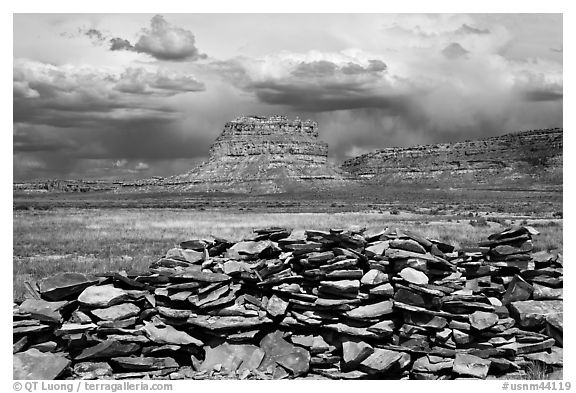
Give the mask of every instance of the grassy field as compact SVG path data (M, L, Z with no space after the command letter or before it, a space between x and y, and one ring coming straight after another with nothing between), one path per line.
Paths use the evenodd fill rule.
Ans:
M471 246L484 239L491 233L501 230L509 223L520 224L527 218L518 216L500 216L490 218L486 225L472 226L469 221L475 221L478 217L452 217L401 212L397 214L375 211L326 213L288 213L257 211L217 210L199 210L164 208L135 209L101 208L52 208L48 210L15 210L13 214L13 294L15 299L21 298L24 293L23 282L36 280L61 271L96 272L127 270L146 270L149 264L163 255L165 251L184 240L196 238L209 238L213 235L231 240L238 240L250 236L254 228L270 226L284 226L295 229L314 229L345 228L351 225L358 225L368 228L400 228L413 230L427 237L434 238L459 246ZM542 234L535 239L535 249L562 249L562 220L547 217L543 219L533 218L527 219L528 223L537 227Z

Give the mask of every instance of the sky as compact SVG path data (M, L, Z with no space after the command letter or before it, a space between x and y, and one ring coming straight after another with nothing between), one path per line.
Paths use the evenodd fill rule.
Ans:
M268 115L279 114L318 121L321 140L328 142L330 159L338 162L376 149L483 138L515 131L562 126L563 86L562 14L23 14L13 15L13 176L15 181L46 179L133 179L184 173L207 158L209 147L222 130L225 123L242 114Z

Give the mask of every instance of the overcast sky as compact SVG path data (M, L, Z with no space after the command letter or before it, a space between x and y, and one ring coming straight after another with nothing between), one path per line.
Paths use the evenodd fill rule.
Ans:
M210 144L222 130L224 123L241 114L282 114L317 120L322 139L329 143L331 159L341 160L380 148L472 139L521 130L562 126L563 76L562 16L558 14L421 15L411 14L272 14L79 14L18 14L14 16L14 108L13 159L15 180L50 178L135 178L182 173L206 158Z

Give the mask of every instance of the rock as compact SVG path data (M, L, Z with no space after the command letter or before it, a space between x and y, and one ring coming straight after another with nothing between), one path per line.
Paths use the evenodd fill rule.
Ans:
M280 331L267 334L260 342L260 349L264 351L265 355L259 367L260 370L266 370L269 366L273 366L277 363L289 370L292 375L297 376L303 375L307 373L309 369L309 365L311 358L309 352L302 348L293 345L284 340Z
M52 380L57 378L71 364L70 360L60 354L44 353L36 349L31 348L24 352L17 353L13 355L13 380Z
M559 346L563 346L563 313L558 313L556 314L551 314L546 316L546 334L550 337L554 338Z
M245 345L233 345L226 343L214 347L204 346L206 356L200 367L199 371L212 371L218 364L224 370L228 372L242 372L246 370L256 370L260 365L266 353L255 345L243 344Z
M328 261L334 258L335 254L331 251L326 251L324 252L313 252L307 255L307 258L308 262L315 264L320 264Z
M201 252L202 251L206 248L207 244L205 241L196 239L185 241L184 241L180 243L180 247L183 249L188 249Z
M412 368L412 372L431 373L442 373L452 369L454 364L454 359L431 355L427 355L419 358L414 361Z
M256 257L267 249L272 246L272 242L268 240L264 240L262 241L245 241L239 242L234 245L228 249L226 253L226 257L233 259L238 259L242 256Z
M96 324L90 323L85 324L67 323L63 323L59 328L55 330L55 335L60 336L67 334L81 333L92 330L98 327Z
M457 353L455 359L454 358L453 371L454 373L463 376L468 376L476 378L486 379L491 364L490 360L483 359L479 357L473 355Z
M74 374L80 378L85 380L98 379L102 379L105 377L111 377L113 373L111 366L106 362L82 362L74 364Z
M102 309L95 309L91 311L92 314L101 320L112 321L122 320L140 314L140 308L135 305L131 303L123 303L116 305L112 306Z
M230 280L232 278L225 274L209 272L207 271L200 271L193 269L187 268L184 272L175 274L169 277L171 280L180 281L193 281L209 283L225 282Z
M352 296L355 297L360 287L360 280L340 280L338 281L321 281L319 289L320 292L325 292L330 294L339 295L342 297L348 297Z
M358 307L354 309L347 312L346 315L351 318L358 319L370 319L387 315L391 314L393 311L393 302L390 300L386 300L386 301Z
M223 265L223 268L224 274L229 275L235 275L239 274L243 272L249 272L250 270L250 265L247 263L239 261L232 260L228 260L230 261L226 261Z
M390 246L391 248L400 249L417 253L424 254L426 253L426 249L423 247L417 242L413 240L407 240L400 239L396 240L391 240L390 242Z
M372 257L379 256L383 255L386 250L390 247L389 243L391 242L387 241L378 241L365 248L365 252L368 257Z
M221 330L246 329L253 329L273 322L269 318L251 317L229 316L210 316L198 315L189 317L187 321L188 324L210 330L218 331Z
M521 328L540 328L544 327L547 317L553 315L562 313L563 307L563 302L559 300L529 300L525 301L517 301L510 304L510 311L511 315L516 321Z
M563 300L563 288L551 288L538 284L534 284L533 287L534 290L532 295L534 300Z
M178 363L172 358L168 357L164 358L148 357L115 357L111 358L112 363L121 369L127 371L144 371L159 370L169 368L179 368Z
M204 258L204 253L190 249L173 248L169 250L164 258L170 259L174 259L183 261L187 262L191 264L196 264L202 262Z
M381 374L385 373L389 370L402 358L402 353L385 349L375 348L373 353L371 354L359 364L359 369L369 374Z
M502 300L502 304L506 306L513 302L526 300L530 299L534 288L518 275L514 275L513 279L509 284L507 288L506 292Z
M68 272L64 272L45 278L39 282L39 291L42 297L51 301L57 301L65 299L69 299L80 293L87 287L93 285L99 281L95 278L80 273Z
M390 283L384 283L386 284L379 285L373 288L370 288L369 293L371 295L376 296L380 296L390 298L394 297L395 294L394 289Z
M499 318L497 314L481 311L476 311L469 315L469 319L471 327L477 330L485 330L497 324Z
M134 354L140 350L140 345L133 343L122 343L112 340L107 340L93 346L83 349L80 354L75 357L75 361L95 359L107 359L118 356L128 356Z
M365 273L362 277L360 281L361 285L370 286L377 286L384 283L388 282L388 276L384 273L376 269L372 269Z
M342 346L343 360L345 365L352 368L359 364L374 352L374 348L368 344L362 341L354 341L348 340L342 342Z
M202 346L203 342L193 337L182 331L180 331L169 325L162 327L157 327L145 320L143 330L148 337L154 342L158 344L190 345Z
M51 302L43 300L27 299L19 306L20 313L28 313L33 318L43 322L54 323L59 323L62 318L60 311L69 302L65 301Z
M405 268L399 273L402 278L408 282L419 285L428 284L429 280L429 278L422 272L418 270L408 267L406 268Z
M285 314L288 307L289 303L283 300L274 294L269 300L266 307L267 312L273 317L276 317L281 316Z
M563 367L563 352L562 348L552 347L549 352L544 352L546 351L532 353L524 355L524 358L534 361L540 362L548 366L556 366Z
M81 303L87 306L94 307L107 307L124 302L129 299L128 293L122 289L116 288L113 285L109 284L107 285L95 286L91 286L87 288L79 295L78 300Z
M189 310L179 309L174 309L165 307L157 306L156 309L158 310L159 314L167 318L180 319L185 319L189 318L193 311Z

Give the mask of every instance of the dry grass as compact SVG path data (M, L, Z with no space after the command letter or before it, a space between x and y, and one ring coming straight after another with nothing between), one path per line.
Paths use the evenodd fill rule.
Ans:
M146 270L148 265L183 240L195 238L209 238L213 235L231 240L238 240L250 236L254 228L270 226L284 226L296 229L315 229L344 228L355 225L371 228L397 228L410 229L430 238L434 238L459 246L473 246L490 234L504 228L500 223L491 222L485 227L472 227L468 221L425 221L433 217L382 214L371 212L325 213L273 213L218 211L195 211L180 209L56 209L45 211L15 211L13 231L13 268L14 298L22 298L24 281L36 280L61 271L96 272L127 270ZM537 249L562 248L562 225L539 228L542 234L534 243Z

